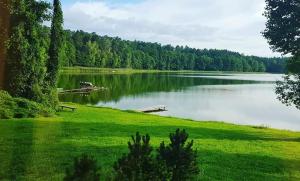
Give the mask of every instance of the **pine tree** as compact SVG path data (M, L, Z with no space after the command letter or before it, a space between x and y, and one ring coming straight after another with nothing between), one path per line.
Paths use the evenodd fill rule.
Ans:
M158 181L159 180L168 180L169 175L165 166L165 164L156 161L151 154L153 149L150 145L150 136L147 134L146 136L142 136L137 132L135 137L132 136L132 143L128 142L129 153L118 160L114 165L114 169L116 172L116 176L115 180L133 181L144 180Z
M60 61L61 51L62 53L63 42L63 38L64 34L63 29L63 13L61 8L61 4L59 0L54 0L53 5L53 13L51 29L49 53L49 58L47 64L47 68L46 83L50 88L51 89L56 88L56 86L58 78L58 73Z
M39 33L42 26L43 21L48 19L48 13L49 4L43 1L27 0L12 0L10 8L11 9L10 22L10 31L7 52L7 81L6 83L8 92L12 95L29 99L39 102L43 102L42 86L45 72L44 66L47 58L46 48L44 47L42 42L43 37L40 37Z
M77 158L74 159L74 161L73 168L69 168L66 170L66 174L64 178L64 181L99 181L100 179L101 166L100 168L98 165L96 159L95 159L92 157L85 154L84 153L81 157Z
M169 171L172 175L171 180L173 181L177 181L192 180L198 176L200 172L199 169L197 159L197 152L192 149L193 143L193 141L186 143L187 139L188 139L188 135L185 131L185 130L180 131L178 128L175 133L170 134L170 139L171 143L170 144L166 146L164 142L162 142L158 150L158 153L157 160L161 161L165 161Z

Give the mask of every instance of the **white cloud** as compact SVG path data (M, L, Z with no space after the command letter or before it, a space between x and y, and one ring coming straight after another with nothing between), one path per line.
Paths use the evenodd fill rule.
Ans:
M266 40L262 37L260 32L264 29L265 18L262 15L264 8L264 0L146 0L139 3L112 5L103 1L81 1L64 7L65 19L65 27L72 29L80 29L91 32L96 32L101 35L118 36L125 39L134 40L140 40L154 42L158 42L163 44L182 45L186 45L197 48L208 48L227 49L251 55L268 56L280 55L274 53L270 50Z

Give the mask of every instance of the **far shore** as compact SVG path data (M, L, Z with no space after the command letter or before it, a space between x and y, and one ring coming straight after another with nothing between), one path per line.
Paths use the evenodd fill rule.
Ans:
M194 73L198 73L217 74L277 74L279 73L261 72L246 72L226 71L205 71L185 70L153 70L155 69L147 70L141 69L121 68L107 68L89 67L85 67L77 66L75 67L65 67L61 68L61 73L68 74L127 74L146 73Z

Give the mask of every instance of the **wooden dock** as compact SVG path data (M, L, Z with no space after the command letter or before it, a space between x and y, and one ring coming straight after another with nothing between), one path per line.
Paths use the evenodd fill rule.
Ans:
M105 90L108 88L100 87L89 87L85 88L75 89L66 90L62 90L57 93L61 94L72 93L83 94L87 94L92 92L94 91Z
M149 113L158 112L162 112L167 111L166 106L162 105L157 105L159 106L155 106L139 110L138 111L138 112Z

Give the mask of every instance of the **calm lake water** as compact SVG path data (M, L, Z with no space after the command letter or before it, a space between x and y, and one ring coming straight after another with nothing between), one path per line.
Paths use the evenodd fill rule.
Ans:
M78 75L62 74L59 83L59 87L66 89L78 88L81 81L88 81L99 87L106 87L107 89L95 92L88 95L72 94L61 95L59 100L64 101L99 106L112 107L127 110L136 110L151 107L158 105L165 105L169 111L158 113L157 114L165 116L171 116L198 120L221 121L238 124L265 126L282 129L286 129L300 131L300 111L293 107L287 107L277 100L274 91L276 80L281 80L282 75L266 74L238 74L184 73L154 73L150 74L115 75L109 74L82 74Z

